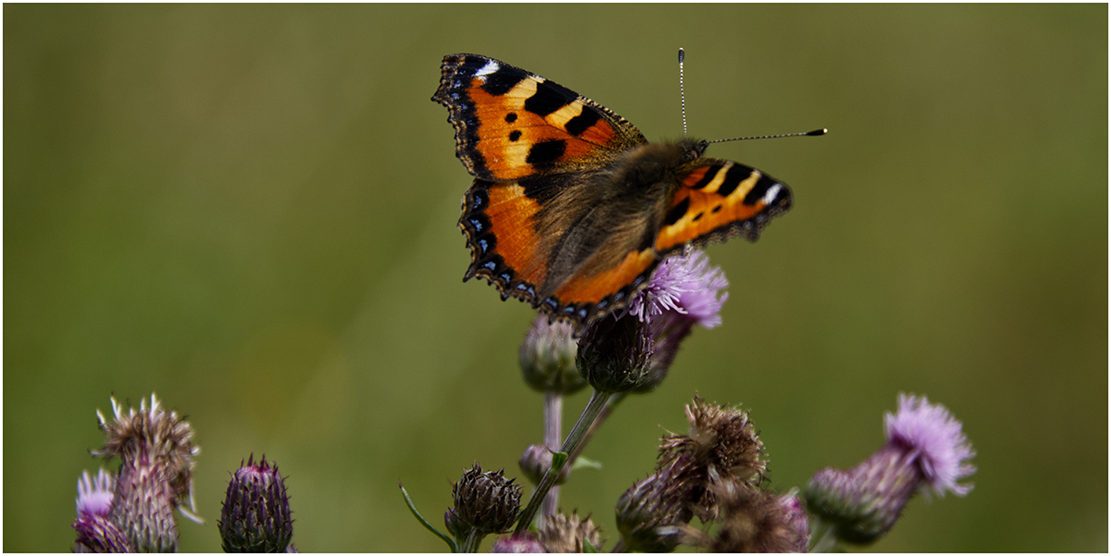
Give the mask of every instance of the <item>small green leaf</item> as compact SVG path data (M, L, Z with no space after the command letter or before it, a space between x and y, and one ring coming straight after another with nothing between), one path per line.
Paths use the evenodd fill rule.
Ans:
M428 522L423 517L418 511L403 486L399 483L400 489L406 504L411 512L425 528L439 537L447 543L453 553L457 551L456 543L451 538L439 531Z
M597 549L588 539L584 538L583 541L583 553L597 553L598 551Z
M558 473L563 467L566 463L570 455L566 452L552 451L553 459L551 468L553 472Z
M592 469L599 470L603 468L601 462L591 460L581 455L572 463L572 471L576 471L582 469Z

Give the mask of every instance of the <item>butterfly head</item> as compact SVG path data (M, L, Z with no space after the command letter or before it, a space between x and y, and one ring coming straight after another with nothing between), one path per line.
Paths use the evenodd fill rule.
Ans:
M683 151L682 162L684 163L693 161L701 157L709 145L709 141L686 138L680 142Z

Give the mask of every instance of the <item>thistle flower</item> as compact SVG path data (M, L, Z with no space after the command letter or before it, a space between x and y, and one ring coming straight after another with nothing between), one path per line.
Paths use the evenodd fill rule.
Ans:
M948 491L962 497L972 489L971 485L956 482L973 474L976 468L967 461L976 455L957 421L944 406L929 404L926 398L900 395L897 415L885 415L887 444L869 458L850 471L827 468L816 473L806 491L808 508L830 526L834 535L840 540L862 544L871 543L886 534L894 524L911 497L920 491L928 496L930 489L942 497Z
M77 539L72 551L80 553L106 553L137 552L134 546L128 537L109 516L101 514L90 514L79 516L73 526L77 533Z
M233 475L229 483L218 526L222 540L222 547L225 552L285 552L290 544L292 533L291 512L286 487L276 464L268 464L264 455L258 464L253 463L253 455Z
M78 537L74 548L74 552L134 552L135 548L127 537L110 517L113 498L114 481L112 475L101 468L95 478L91 477L87 471L83 472L82 476L78 481L78 496L76 500L77 519L73 526L77 532Z
M475 463L470 470L466 470L460 480L453 484L453 494L454 506L445 513L445 525L455 536L461 552L474 552L482 538L489 534L506 532L515 522L520 512L521 486L513 484L514 480L504 478L504 469L496 472L483 472L480 465Z
M108 435L104 447L91 453L108 458L119 456L122 462L116 482L110 517L130 540L136 549L143 551L176 551L178 535L173 514L175 508L191 519L198 519L181 506L186 499L192 500L192 472L199 449L191 444L192 430L188 422L179 419L176 413L163 411L157 398L152 393L149 410L144 399L137 412L133 407L126 411L112 398L114 420L109 421L98 411L99 427Z
M719 510L714 485L732 483L736 481L755 486L763 480L767 462L761 458L764 446L746 412L706 403L702 398L696 395L692 403L684 407L690 427L686 435L671 434L663 439L660 448L660 468L674 466L679 479L690 484L690 502L696 515L704 522L717 519Z
M618 316L601 320L588 327L579 343L578 363L581 374L597 389L613 392L646 392L654 390L665 379L682 341L697 323L710 329L721 323L719 312L728 295L720 291L729 285L719 267L709 267L707 256L700 251L688 248L681 254L673 255L663 260L653 274L647 286L632 298L626 312Z
M807 517L794 493L789 493L782 496L738 482L726 482L715 486L715 495L721 501L722 515L722 525L710 546L711 552L805 552L809 537Z
M87 517L95 515L109 516L113 499L114 477L102 467L94 479L87 471L83 472L82 476L78 481L78 496L76 500L76 508L78 517Z
M575 361L578 345L573 336L574 329L570 324L564 321L549 322L548 316L540 315L535 320L519 350L519 361L525 381L532 388L541 392L556 392L564 394L571 394L585 387L586 383L577 371Z
M539 538L547 552L554 553L583 553L587 542L596 549L600 548L604 541L600 539L600 529L591 521L590 516L581 519L576 512L572 512L571 517L559 512L547 519L544 528Z

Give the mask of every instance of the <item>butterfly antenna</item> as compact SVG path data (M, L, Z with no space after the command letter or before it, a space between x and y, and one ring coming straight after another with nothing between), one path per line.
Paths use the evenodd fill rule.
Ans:
M683 68L685 55L684 51L681 47L678 52L679 70L679 78L680 94L681 108L683 127L683 138L686 139L687 135L687 126L685 114L685 99L683 83Z
M706 143L716 143L736 141L758 139L765 139L789 137L804 136L819 136L824 135L829 132L827 129L823 128L806 132L772 135L740 137L725 139L711 140Z

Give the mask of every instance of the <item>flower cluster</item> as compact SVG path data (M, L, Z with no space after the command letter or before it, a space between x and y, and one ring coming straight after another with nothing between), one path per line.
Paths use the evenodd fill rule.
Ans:
M153 393L148 406L144 399L138 408L126 409L112 398L113 419L109 420L98 411L99 425L107 437L103 448L91 452L94 456L119 457L121 461L118 477L101 468L94 478L86 471L78 481L77 518L73 526L77 533L74 552L177 552L178 536L174 510L199 524L204 522L183 506L187 500L192 508L193 491L192 474L199 448L192 443L193 427L174 412L164 411ZM296 552L290 541L292 533L291 514L283 478L278 474L277 467L263 459L256 465L252 457L232 477L218 524L225 552Z
M697 396L685 409L690 428L686 435L671 434L661 440L659 465L651 477L637 483L622 496L617 505L617 521L624 545L634 551L671 551L681 543L708 545L718 551L742 552L799 551L805 548L808 538L806 519L793 495L780 496L761 488L766 469L763 446L746 412L709 404ZM717 539L708 540L697 530L686 526L696 516L703 522L716 521L722 524Z

